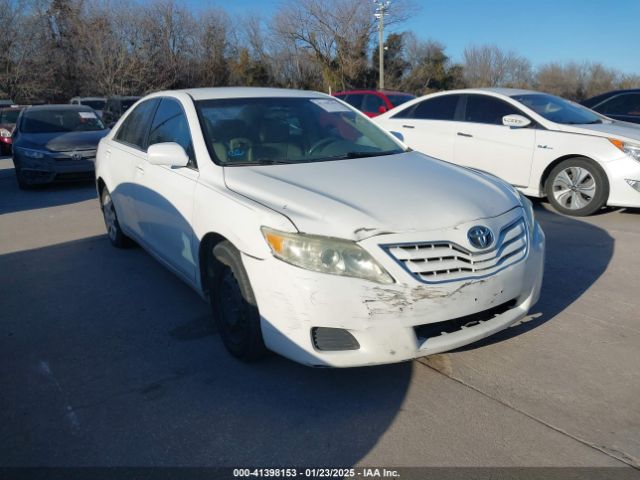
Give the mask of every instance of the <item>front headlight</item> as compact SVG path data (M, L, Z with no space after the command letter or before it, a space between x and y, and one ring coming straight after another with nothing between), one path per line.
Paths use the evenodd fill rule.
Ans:
M8 130L4 128L0 128L0 137L7 138L11 137L11 132Z
M16 149L19 153L27 157L36 159L40 159L45 157L46 153L38 150L34 150L20 147Z
M383 284L389 284L395 282L379 263L356 243L351 241L327 237L295 233L280 232L266 227L262 227L262 232L275 257L288 263L308 270L335 275L360 278Z
M519 194L521 204L525 213L525 217L529 231L533 232L534 227L535 223L535 216L532 202L525 196L522 193L518 192Z
M616 139L609 138L609 141L616 147L635 160L640 162L640 145L621 141Z

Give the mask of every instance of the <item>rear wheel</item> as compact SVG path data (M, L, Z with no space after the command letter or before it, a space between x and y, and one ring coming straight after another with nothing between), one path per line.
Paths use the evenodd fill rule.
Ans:
M546 192L549 202L561 213L573 216L585 216L593 214L602 208L606 203L609 191L608 181L604 172L596 163L584 158L574 158L563 161L552 170L546 182Z
M254 361L262 357L267 352L263 341L259 313L254 295L246 272L242 264L240 253L230 242L224 241L217 244L214 248L212 254L223 266L212 276L210 290L211 304L215 322L223 342L225 346L231 354L243 361Z
M113 202L109 192L106 187L102 189L101 198L101 207L108 236L111 243L118 248L125 248L131 245L131 240L124 234L120 226Z

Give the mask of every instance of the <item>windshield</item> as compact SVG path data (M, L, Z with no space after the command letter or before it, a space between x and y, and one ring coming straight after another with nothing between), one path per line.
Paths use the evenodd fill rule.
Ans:
M70 109L32 110L26 110L22 123L22 132L29 133L49 133L62 132L85 131L96 131L105 129L104 125L95 112L68 108Z
M601 117L590 110L584 107L555 96L546 94L523 94L511 96L513 99L521 103L545 118L556 123L565 124L589 124L602 123Z
M0 123L5 124L15 124L21 110L19 109L10 109L12 110L8 110L0 111Z
M386 96L390 102L394 107L398 106L415 98L415 96L411 95L388 94L387 94Z
M82 100L81 103L83 105L88 106L96 110L103 110L106 104L106 100Z
M240 165L286 163L298 163L395 154L404 152L403 148L373 123L352 109L332 98L242 98L197 101L196 106L209 150L216 162L225 165Z

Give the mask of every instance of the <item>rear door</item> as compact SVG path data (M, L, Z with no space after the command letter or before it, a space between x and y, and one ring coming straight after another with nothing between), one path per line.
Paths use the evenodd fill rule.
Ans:
M105 159L109 164L109 171L111 175L111 196L117 212L119 221L125 232L129 233L133 232L133 237L141 237L141 231L137 219L135 207L136 198L139 193L139 187L136 182L136 171L146 160L146 146L148 133L154 113L159 103L158 99L154 98L143 102L132 111L123 122L107 146Z
M464 122L459 122L455 134L455 163L479 169L493 174L514 185L521 186L528 186L534 150L536 133L535 125L523 128L512 128L502 124L502 117L511 114L526 115L514 106L496 97L478 94L469 94L464 96L463 101Z
M436 158L452 162L454 161L454 145L458 122L456 121L459 102L462 95L456 94L449 94L429 98L401 110L394 115L379 122L387 130L400 133L407 145L416 150Z
M163 260L190 281L195 281L197 248L194 243L195 236L191 226L193 207L193 196L197 180L199 175L193 149L189 124L180 101L170 97L163 97L156 111L148 137L147 145L166 142L176 142L184 148L190 159L190 163L186 167L176 168L151 164L147 161L142 162L136 170L136 181L140 189L135 202L136 212L142 234L146 245Z

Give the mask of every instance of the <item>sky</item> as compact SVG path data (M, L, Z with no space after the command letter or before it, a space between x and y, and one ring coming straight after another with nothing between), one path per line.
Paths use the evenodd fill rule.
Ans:
M555 61L561 62L574 61L599 62L627 73L640 74L640 0L412 0L418 11L410 19L386 32L411 30L420 38L437 40L446 46L448 55L455 61L460 61L465 47L474 44L494 44L505 50L510 50L531 60L534 65ZM208 5L221 7L231 14L255 13L270 17L283 0L183 0L195 10ZM361 0L371 4L371 0Z

